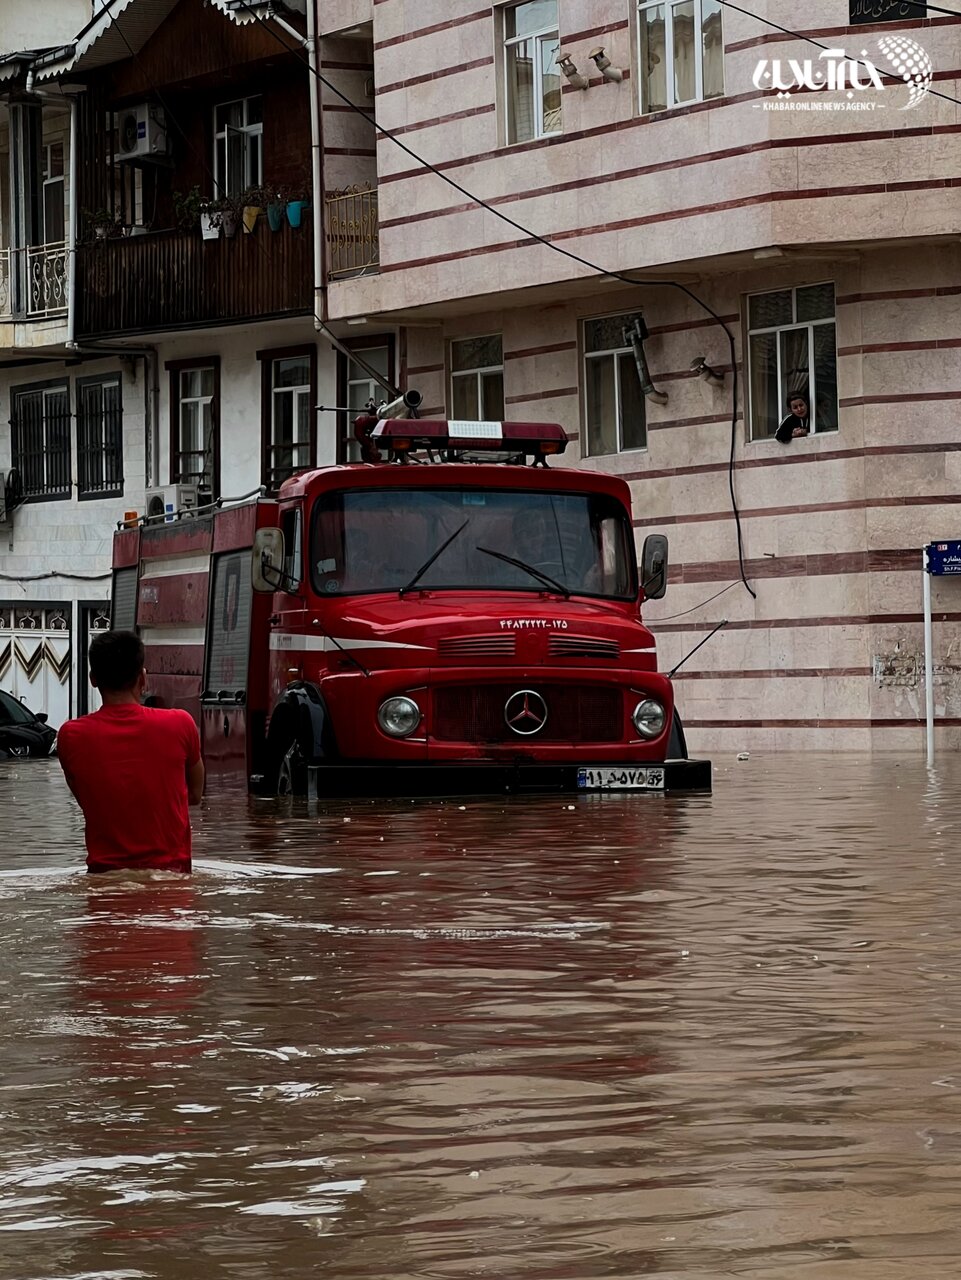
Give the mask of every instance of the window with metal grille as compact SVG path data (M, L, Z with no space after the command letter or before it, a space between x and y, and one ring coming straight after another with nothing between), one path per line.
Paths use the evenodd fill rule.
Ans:
M316 443L315 425L316 381L316 348L300 348L289 350L257 353L263 361L263 401L264 483L273 492L290 476L313 466Z
M19 472L25 497L29 499L47 499L67 497L71 494L71 436L69 390L64 383L45 383L11 389L12 467Z
M171 482L192 483L215 494L219 492L219 459L220 451L219 426L220 376L219 357L169 362L166 366L170 373L171 465Z
M81 499L120 495L123 491L123 434L120 374L77 380L78 456L78 495Z

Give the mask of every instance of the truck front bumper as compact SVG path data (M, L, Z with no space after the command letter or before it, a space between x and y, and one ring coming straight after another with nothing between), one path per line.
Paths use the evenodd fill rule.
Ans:
M625 765L619 762L582 767L572 764L437 763L420 765L377 762L334 763L308 766L307 798L318 800L362 796L375 797L437 796L556 793L598 793L631 791L658 794L667 791L711 792L712 788L712 766L709 760L674 760L665 762Z

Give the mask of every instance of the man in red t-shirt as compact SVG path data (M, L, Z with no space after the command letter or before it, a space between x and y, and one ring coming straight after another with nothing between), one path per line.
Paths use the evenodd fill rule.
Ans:
M142 700L146 684L143 643L133 632L113 631L98 634L91 642L89 654L91 684L99 690L104 704L97 712L65 723L58 732L57 752L68 784L84 814L88 872L102 872L120 869L158 869L188 873L191 869L191 835L188 806L201 802L205 776L196 724L187 711L143 707Z

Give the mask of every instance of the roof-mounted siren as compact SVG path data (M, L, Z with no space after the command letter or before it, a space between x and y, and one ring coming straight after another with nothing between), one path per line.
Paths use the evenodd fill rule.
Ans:
M355 435L378 456L364 459L377 462L381 457L379 446L387 448L389 456L403 462L415 451L421 449L440 454L449 461L501 461L523 464L529 456L535 465L547 465L547 457L564 453L568 442L567 434L559 424L453 420L421 420L362 417L355 420Z

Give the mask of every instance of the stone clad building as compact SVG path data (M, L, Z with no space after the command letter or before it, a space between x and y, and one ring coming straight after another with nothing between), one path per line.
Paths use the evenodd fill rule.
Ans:
M394 386L418 388L430 415L560 421L574 441L567 460L630 480L638 537L657 529L671 536L671 590L646 608L666 670L724 617L729 623L678 676L680 704L695 748L921 748L921 546L960 533L961 247L959 240L961 19L887 1L815 0L800 13L767 0L733 9L721 0L494 0L302 0L285 6L227 0L120 0L65 46L0 64L0 152L25 105L43 116L35 167L35 209L64 200L49 248L38 211L26 236L9 186L0 185L0 264L46 263L36 279L73 291L53 299L1 294L0 471L22 468L14 427L26 410L66 441L72 493L32 493L0 532L0 620L25 600L65 604L77 632L102 615L106 590L54 579L25 590L17 577L70 566L91 575L107 571L111 525L126 507L142 508L147 492L197 478L223 494L276 483L287 468L350 458L349 413ZM197 187L204 198L302 174L307 166L313 212L301 230L206 242L177 218L173 195ZM939 734L946 745L961 741L960 594L950 583L935 585ZM120 159L84 123L137 104L172 116L169 165ZM105 403L123 416L124 474L109 496L81 494L80 426L107 422ZM806 396L808 433L781 443L773 435L795 395ZM99 241L88 215L105 200L126 234ZM84 204L71 216L69 175L75 158ZM201 413L206 426L199 451L184 425ZM80 645L73 646L72 707L78 707ZM119 402L83 388L118 385ZM643 387L630 332L647 362ZM731 495L740 507L740 553ZM70 110L80 124L71 150Z
M672 588L647 609L667 668L723 617L730 622L677 678L690 738L700 749L920 747L921 545L961 533L961 247L959 243L961 20L940 16L866 24L859 0L819 0L799 11L759 3L756 12L842 53L822 59L820 48L712 0L655 5L606 0L587 6L563 0L494 5L345 0L322 5L322 31L352 27L371 57L378 121L466 191L455 190L384 136L376 142L379 270L326 282L327 314L374 331L398 327L408 379L434 411L559 420L576 440L581 465L623 475L632 483L638 536L657 528L671 537ZM961 694L955 669L961 597L951 583L935 586L938 709L945 743L959 741ZM745 572L756 599L741 584L729 486L732 378L728 336L700 305L666 280L686 286L718 315L734 338L739 380L734 450ZM897 36L918 45L916 82L878 81L842 57L865 52L882 71L894 66L877 42ZM667 403L642 396L624 331L643 312L649 373ZM810 434L783 445L772 437L792 392L811 399ZM465 191L592 264L639 281L627 286L537 243L468 198ZM777 100L765 86L784 82L792 58L845 90L804 89ZM701 355L724 383L707 382L690 368ZM572 81L557 66L557 53L568 54Z

